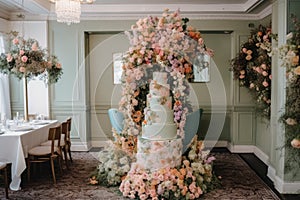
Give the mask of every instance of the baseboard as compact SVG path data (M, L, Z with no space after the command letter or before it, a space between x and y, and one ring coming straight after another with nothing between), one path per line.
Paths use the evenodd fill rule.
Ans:
M268 172L267 176L273 181L275 189L280 193L283 194L300 194L300 181L294 182L284 182L284 180L276 175L276 169L271 166L268 166Z
M94 147L104 147L110 142L112 141L110 140L106 141L92 141L91 143L93 148Z
M92 146L91 142L78 142L74 141L76 142L72 142L71 149L71 151L89 151L92 147Z
M204 146L207 148L219 147L223 147L227 148L228 144L228 141L218 141L208 140L204 140Z

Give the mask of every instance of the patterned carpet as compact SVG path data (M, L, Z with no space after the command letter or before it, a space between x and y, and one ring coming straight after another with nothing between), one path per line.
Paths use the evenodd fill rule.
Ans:
M98 200L113 200L124 199L117 190L119 189L114 187L108 188L97 186L89 185L88 182L89 175L94 171L97 165L97 161L94 157L97 153L77 152L72 152L73 162L69 171L65 169L62 175L58 174L57 186L52 185L52 180L49 169L45 166L38 168L36 174L30 182L27 182L26 173L23 174L22 190L18 191L9 191L9 195L10 199L31 200L63 199L66 200L70 199L77 200L91 199ZM250 199L257 200L261 199L266 200L278 200L279 198L268 187L248 166L237 154L232 154L227 152L225 153L214 153L217 159L214 165L216 174L222 177L221 187L202 196L201 199L220 199L224 200L228 199ZM0 198L3 199L4 195L3 181L1 178ZM40 174L42 172L47 175L41 176Z

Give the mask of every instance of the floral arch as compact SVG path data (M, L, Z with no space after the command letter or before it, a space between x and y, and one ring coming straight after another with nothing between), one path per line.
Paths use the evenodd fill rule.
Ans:
M148 91L148 84L152 77L153 71L164 71L169 73L169 83L172 90L172 94L174 115L174 119L177 123L178 127L178 135L184 138L184 132L183 127L185 123L185 116L191 109L191 105L188 98L190 89L187 83L187 79L193 79L193 60L197 54L213 54L212 50L206 47L199 31L197 31L192 27L187 25L188 19L180 16L179 10L171 13L166 9L160 18L150 16L143 19L139 19L136 24L131 27L131 31L126 33L130 41L130 49L125 53L123 61L122 87L123 89L122 98L119 104L121 110L125 115L124 129L119 139L119 143L123 149L129 152L135 152L136 137L140 134L143 121L143 111L146 106L146 95Z

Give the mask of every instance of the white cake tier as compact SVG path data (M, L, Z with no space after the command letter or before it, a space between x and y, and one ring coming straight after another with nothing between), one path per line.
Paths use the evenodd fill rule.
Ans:
M155 140L157 141L149 140L145 139L141 137L138 137L137 150L136 159L137 157L137 164L138 164L144 168L153 171L168 167L173 168L177 167L181 164L182 146L182 139L180 138L179 137L171 140Z
M152 123L174 123L174 114L173 110L165 109L151 109L152 115L152 120L151 118Z
M168 84L162 85L158 83L156 82L158 81L153 80L150 82L149 93L152 95L164 97L169 97L170 95L170 86Z
M173 139L177 137L177 125L174 123L153 123L150 125L146 124L142 126L142 137L146 139L153 140L166 140Z
M153 72L153 80L162 85L166 85L168 81L168 74L165 72Z
M172 97L168 96L169 97L156 96L149 94L147 96L147 106L151 108L152 108L157 105L161 105L165 107L165 108L172 109Z

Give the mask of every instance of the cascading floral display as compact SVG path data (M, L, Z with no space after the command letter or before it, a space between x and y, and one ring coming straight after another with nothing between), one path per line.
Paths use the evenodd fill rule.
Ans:
M115 151L109 150L104 153L100 153L100 158L101 162L96 173L91 177L90 182L92 184L104 183L109 186L121 184L119 188L124 196L137 199L145 199L149 198L156 199L194 199L206 192L213 187L217 179L213 173L212 162L215 158L209 155L209 151L204 151L203 143L198 141L196 136L185 156L182 156L182 165L175 168L161 168L155 171L144 169L136 162L136 156L137 139L141 134L141 128L144 118L144 111L147 106L146 96L149 92L149 83L153 79L152 75L154 71L167 72L168 76L168 83L170 86L172 101L172 108L174 112L174 120L177 124L177 135L182 138L184 137L184 132L183 128L186 121L186 116L192 109L191 105L188 98L190 90L187 79L193 79L193 60L196 55L203 54L213 55L213 51L206 47L200 33L191 27L187 26L188 19L181 17L179 11L169 13L167 9L161 17L148 17L138 20L136 24L131 27L131 31L126 33L128 35L131 45L128 52L125 53L123 63L122 86L122 97L120 101L120 110L124 113L125 117L123 132L120 135L113 130L115 139L113 147L123 151ZM127 165L131 165L130 170Z
M125 115L125 124L122 136L126 141L131 140L133 144L136 144L136 136L140 134L143 115L143 111L146 106L146 95L149 90L149 82L152 78L153 71L166 71L169 75L169 82L172 93L174 115L179 127L178 135L183 136L183 123L179 123L182 119L183 114L188 112L190 108L188 98L190 88L187 83L187 79L193 78L193 59L196 53L208 54L212 55L212 51L206 47L200 33L193 28L187 25L188 19L181 17L179 11L172 13L165 11L161 18L151 16L138 20L136 24L131 27L131 31L126 33L129 38L131 46L124 56L124 60L122 80L122 85L123 89L122 98L120 102L120 109Z
M271 94L271 82L272 78L271 71L271 54L272 50L271 43L272 33L270 28L260 25L258 28L252 31L248 41L242 44L241 49L237 56L231 60L231 68L235 80L239 80L240 86L247 88L252 96L255 103L257 114L267 118L268 120L270 116Z
M288 156L289 161L293 161L295 163L299 163L300 151L299 152L300 146L300 86L300 64L299 60L300 50L300 23L296 17L292 15L291 19L294 25L293 30L287 36L287 40L286 44L279 47L278 49L279 53L279 57L282 61L282 65L286 68L287 74L286 101L285 112L282 117L282 121L284 122L286 128L285 133L286 147L290 149ZM291 150L291 147L296 148ZM293 163L289 162L287 163Z
M24 77L31 79L37 76L46 83L52 84L57 82L61 77L62 73L62 68L59 62L57 57L53 55L49 55L46 50L41 48L37 40L30 38L26 40L22 37L18 36L18 32L12 32L10 35L10 45L9 51L0 55L0 72L7 74L12 74L20 79Z

